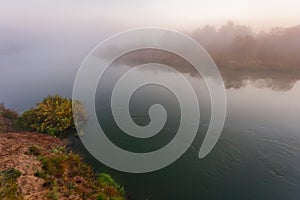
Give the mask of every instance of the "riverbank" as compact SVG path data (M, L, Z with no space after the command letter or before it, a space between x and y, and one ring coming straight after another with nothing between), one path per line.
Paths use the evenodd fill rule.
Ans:
M84 164L79 156L71 152L64 147L63 141L55 137L44 134L29 132L24 132L20 133L0 133L0 199L100 199L114 199L118 200L125 199L125 193L122 187L115 183L109 175L105 174L95 174L91 167Z

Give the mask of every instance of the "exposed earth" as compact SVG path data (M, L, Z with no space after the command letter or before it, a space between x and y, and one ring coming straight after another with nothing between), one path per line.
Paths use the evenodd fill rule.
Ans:
M46 195L47 190L43 186L44 180L33 175L36 171L41 169L41 163L37 159L35 155L30 154L26 153L30 147L34 145L39 146L43 154L50 153L49 150L59 145L62 145L62 141L60 139L43 134L33 133L25 132L27 133L4 133L0 134L0 171L13 168L19 170L22 174L17 180L20 189L24 199L40 199Z
M37 199L41 200L52 199L56 200L67 199L77 199L122 200L126 199L124 189L120 186L107 174L96 174L90 166L83 163L79 155L72 153L72 151L64 147L65 142L55 137L44 134L29 132L24 132L20 133L0 133L0 200L18 200L23 199L28 200Z

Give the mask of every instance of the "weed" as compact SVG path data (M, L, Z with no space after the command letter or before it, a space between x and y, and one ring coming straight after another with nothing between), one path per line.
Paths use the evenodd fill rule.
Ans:
M18 186L17 181L17 179L20 175L21 177L21 172L18 170L12 168L12 169L5 170L1 172L0 173L0 199L5 200L18 200L22 199L22 195Z
M27 149L29 150L24 153L27 154L37 156L41 155L41 148L39 146L33 145L31 146Z

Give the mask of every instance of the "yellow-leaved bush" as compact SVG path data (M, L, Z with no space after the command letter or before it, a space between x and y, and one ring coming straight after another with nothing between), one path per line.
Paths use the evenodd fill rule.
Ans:
M75 132L75 127L73 119L72 108L72 102L70 99L64 98L58 95L52 95L54 96L49 96L45 98L42 102L38 103L36 107L24 112L19 118L16 123L16 127L20 130L24 130L35 131L51 135L62 137L71 132ZM80 103L76 103L76 109L79 114L80 112L83 120L87 118L86 112L85 112L83 107Z

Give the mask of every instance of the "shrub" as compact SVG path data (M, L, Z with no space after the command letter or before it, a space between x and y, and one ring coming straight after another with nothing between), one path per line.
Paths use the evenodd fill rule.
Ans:
M48 134L50 135L62 137L66 136L66 134L70 132L75 131L75 126L73 121L72 108L72 101L69 99L61 97L56 95L46 97L41 103L39 103L36 107L24 112L19 118L16 123L16 127L20 130L36 131L42 133Z
M0 113L2 116L3 117L7 119L14 120L18 117L18 113L9 109L5 108L3 103L1 103L0 106Z
M65 194L78 196L83 199L95 199L104 200L109 199L122 200L126 199L124 189L115 182L109 175L105 174L100 174L97 176L93 169L89 166L84 163L78 154L75 154L69 151L65 148L61 147L62 148L54 148L49 155L41 156L38 158L41 162L42 168L41 170L36 172L34 175L45 180L44 187L47 187L49 189L48 198L58 199ZM57 190L59 187L59 191Z
M24 153L27 154L37 156L41 155L41 148L39 146L33 145L31 146L27 149L29 150Z
M21 177L21 172L17 170L12 168L13 169L8 169L1 172L0 173L0 199L7 200L17 200L22 199L22 196L19 188L17 184L17 179L20 175Z
M13 123L17 118L18 117L18 113L9 109L5 108L4 104L2 102L0 105L0 133L8 132L13 131L14 131L14 129L12 125Z
M117 195L120 194L123 196L125 195L125 191L123 187L122 187L114 181L112 177L108 174L104 173L100 173L97 178L97 182L102 189L103 187L106 192L106 194L112 197L116 197L117 200Z

